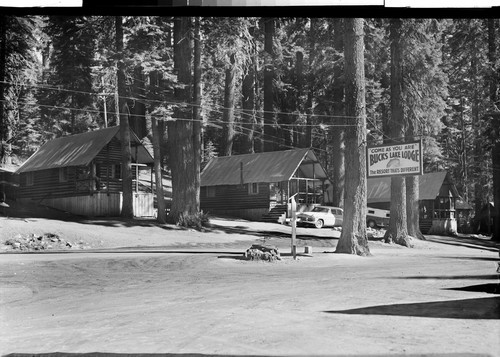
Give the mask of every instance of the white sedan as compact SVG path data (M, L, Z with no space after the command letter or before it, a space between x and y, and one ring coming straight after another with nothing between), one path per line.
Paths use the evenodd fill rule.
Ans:
M298 213L296 217L296 222L297 226L313 226L317 228L321 228L325 226L333 227L342 225L343 217L343 209L336 207L321 206L317 206L311 211Z

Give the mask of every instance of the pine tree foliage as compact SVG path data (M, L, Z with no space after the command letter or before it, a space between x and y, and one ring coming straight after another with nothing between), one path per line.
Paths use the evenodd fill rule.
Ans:
M90 111L95 109L95 99L92 95L93 91L92 84L92 67L94 63L95 39L95 29L89 25L89 19L85 17L59 16L52 16L48 18L47 33L50 37L51 47L50 66L51 70L47 79L48 87L64 88L63 92L59 90L45 91L43 102L51 106L46 117L50 122L51 126L58 136L70 133L79 133L97 126Z
M41 139L36 121L38 108L35 96L38 90L35 86L40 65L36 55L38 29L43 25L40 17L19 17L2 15L0 19L2 32L0 44L2 48L1 61L2 68L0 81L1 91L0 120L1 144L0 161L4 160L8 163L12 163L12 158L21 160L34 151L39 144Z
M311 146L331 177L340 183L337 156L346 121L343 75L345 60L337 39L345 34L336 18L274 17L273 54L269 57L265 49L265 17L202 17L200 36L202 40L200 117L203 123L203 161L223 153L229 127L223 118L228 106L224 100L226 72L231 67L234 81L232 154L260 151L267 139L278 150ZM390 117L390 56L389 19L371 18L364 21L364 43L367 144L377 144L390 139L422 139L424 144L424 168L426 172L445 170L449 171L463 198L476 206L476 211L493 198L493 149L498 139L494 134L498 124L498 55L491 57L500 40L498 22L493 19L464 18L460 19L405 18L402 22L402 101L405 132L397 137L391 134L385 119ZM3 47L2 132L3 153L13 159L24 160L45 141L54 137L118 124L117 71L117 54L114 48L114 16L12 16L2 15L1 23L5 31L0 43ZM166 123L177 115L178 103L173 92L183 87L173 66L173 18L166 16L124 16L124 50L125 96L134 118L130 123L141 122L134 130L146 133L147 140L152 141L150 118L158 119L158 129L162 138L161 163L167 170ZM271 121L264 124L264 64L273 64ZM268 137L262 138L266 127Z

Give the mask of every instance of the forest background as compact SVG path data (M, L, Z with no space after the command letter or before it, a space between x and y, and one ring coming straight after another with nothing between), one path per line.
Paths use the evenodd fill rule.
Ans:
M348 129L357 126L356 116L346 114L345 52L346 27L343 18L299 17L221 17L179 18L164 16L97 16L1 15L0 20L0 115L2 161L4 165L19 165L47 141L57 137L118 125L126 118L131 128L146 145L158 147L158 164L168 171L188 162L180 155L187 140L199 153L201 168L212 157L304 147L312 147L334 184L334 204L342 206L344 201L345 137ZM477 218L485 204L494 200L494 176L497 183L500 169L498 88L499 76L497 49L499 42L497 18L444 19L406 18L399 21L383 18L365 18L362 25L363 37L366 144L373 145L422 139L424 146L424 172L448 170L464 201L472 203ZM405 130L398 133L391 124L394 108L391 104L391 62L396 41L400 50L400 101ZM198 132L200 140L195 142L173 134Z

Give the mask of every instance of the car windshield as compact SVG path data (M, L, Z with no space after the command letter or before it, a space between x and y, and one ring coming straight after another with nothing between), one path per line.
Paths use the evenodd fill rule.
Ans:
M328 212L328 208L320 207L316 207L311 211L314 212L321 212L326 213Z

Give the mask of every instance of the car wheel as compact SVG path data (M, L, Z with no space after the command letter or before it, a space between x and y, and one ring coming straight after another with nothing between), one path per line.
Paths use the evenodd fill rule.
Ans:
M319 229L321 229L322 228L324 224L323 220L319 219L321 220L317 220L315 224L315 227Z
M369 220L368 223L368 227L373 228L375 228L377 226L375 221L373 220Z

